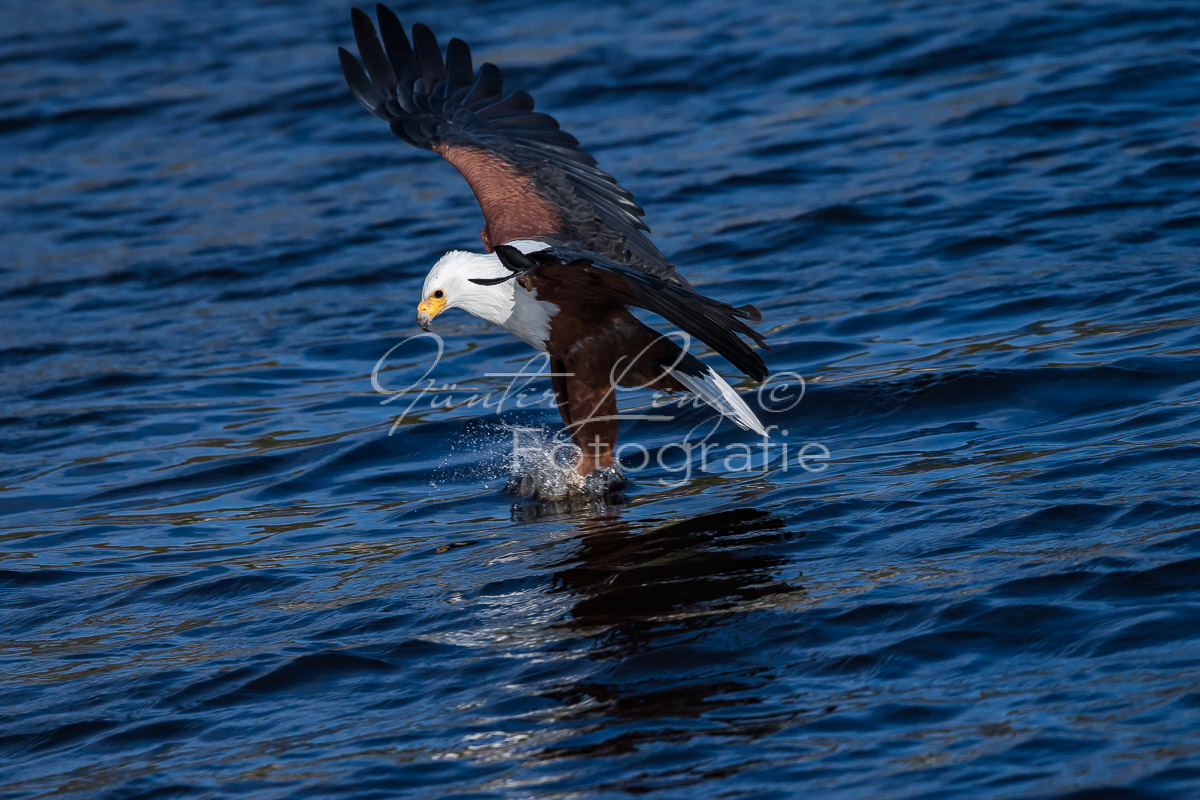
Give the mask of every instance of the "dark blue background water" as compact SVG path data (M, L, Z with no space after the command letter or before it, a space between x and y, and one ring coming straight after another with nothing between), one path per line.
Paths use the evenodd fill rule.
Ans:
M814 797L1181 797L1200 793L1200 423L1200 57L1200 6L1191 2L593 2L400 5L401 17L465 39L560 118L645 205L658 243L705 292L764 308L773 369L803 374L809 389L800 405L767 421L830 450L827 470L713 471L677 481L680 462L639 472L624 504L517 505L502 490L511 424L553 425L554 409L423 408L388 436L397 409L370 385L375 361L409 333L423 274L445 248L478 246L479 213L459 177L436 157L404 146L351 100L333 50L351 42L347 4L116 1L5 5L0 22L2 270L0 278L0 511L0 798ZM475 393L503 388L481 372L521 368L528 349L501 332L458 312L440 320L448 352L434 376ZM629 423L622 437L659 451L709 415L695 410L673 424ZM383 382L400 387L424 371L430 351L390 358ZM726 424L720 442L750 441Z

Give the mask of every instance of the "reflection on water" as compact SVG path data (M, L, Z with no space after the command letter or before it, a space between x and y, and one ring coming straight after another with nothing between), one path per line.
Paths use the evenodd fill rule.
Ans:
M603 719L607 723L642 723L634 736L622 735L585 745L554 747L541 754L548 758L634 750L637 742L664 737L678 718L700 719L712 712L751 701L745 694L771 678L760 666L745 671L737 652L727 652L721 634L739 615L787 602L790 595L802 596L802 590L776 578L771 571L785 562L779 545L792 541L779 518L758 509L734 509L633 531L618 518L599 518L580 523L576 552L553 572L554 592L570 593L573 603L564 624L588 640L588 657L600 666L585 680L555 688L548 696L565 706L584 709L571 719Z
M758 509L738 508L645 528L635 534L618 518L590 519L579 524L578 555L553 573L556 590L579 595L579 601L572 607L570 624L578 630L608 629L606 640L633 638L626 649L636 648L640 623L671 620L687 628L687 620L765 596L793 591L785 584L774 581L769 569L782 563L782 557L763 552L772 545L789 539L779 518Z

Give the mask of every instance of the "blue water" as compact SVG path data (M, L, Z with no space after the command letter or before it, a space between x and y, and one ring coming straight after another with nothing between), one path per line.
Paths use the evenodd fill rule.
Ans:
M408 342L423 275L444 249L476 247L481 218L462 180L436 157L395 140L354 102L341 80L334 48L352 43L346 3L58 2L0 10L0 143L7 167L0 176L0 605L0 798L686 798L1183 797L1200 795L1200 268L1200 5L1190 2L877 2L401 3L401 17L465 39L561 120L644 204L658 244L704 292L763 308L771 366L802 399L765 419L794 448L818 444L829 452L805 469L775 453L728 469L671 446L713 418L700 408L622 426L622 441L646 447L647 468L631 449L623 498L543 503L506 494L515 429L555 427L551 405L466 405L471 394L493 395L530 362L521 342L458 311L438 319L446 353L429 377L453 387L458 406L412 390L387 403L390 392L414 385L433 361L432 340ZM724 448L755 441L725 422L711 437Z

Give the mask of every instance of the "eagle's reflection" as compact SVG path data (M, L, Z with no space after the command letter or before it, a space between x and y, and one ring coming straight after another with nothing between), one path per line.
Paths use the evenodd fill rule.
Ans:
M563 742L542 752L543 757L622 751L645 739L658 739L672 731L695 727L699 718L730 706L755 706L754 692L771 681L755 642L755 627L770 624L772 615L781 613L800 589L777 576L785 565L787 549L803 535L789 532L777 516L754 508L737 508L638 529L611 515L582 522L572 556L555 566L553 591L575 597L566 618L557 623L572 632L570 640L594 666L545 694L558 701L560 722L604 719L613 733L584 743ZM752 712L743 722L763 722L762 716Z

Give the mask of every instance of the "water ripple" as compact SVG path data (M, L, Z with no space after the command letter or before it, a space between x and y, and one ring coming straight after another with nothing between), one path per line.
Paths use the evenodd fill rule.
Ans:
M705 292L764 309L771 365L803 399L764 416L787 449L764 450L728 425L712 430L709 452L680 448L682 432L713 427L707 411L679 408L674 423L626 422L628 490L609 498L536 504L504 494L515 429L554 426L550 404L486 408L465 399L504 388L481 373L525 367L525 347L466 315L444 317L445 358L429 376L459 400L431 404L413 385L428 369L428 352L397 350L379 374L395 401L371 387L375 364L408 335L421 276L445 248L478 246L479 213L457 175L371 125L341 84L333 48L351 41L345 6L65 3L45 14L2 11L0 137L14 165L0 180L0 388L2 559L0 794L5 798L587 796L1055 797L1182 797L1196 794L1200 565L1198 316L1197 7L1185 2L870 3L589 5L562 3L400 6L401 17L465 39L561 120L645 206L658 243Z

